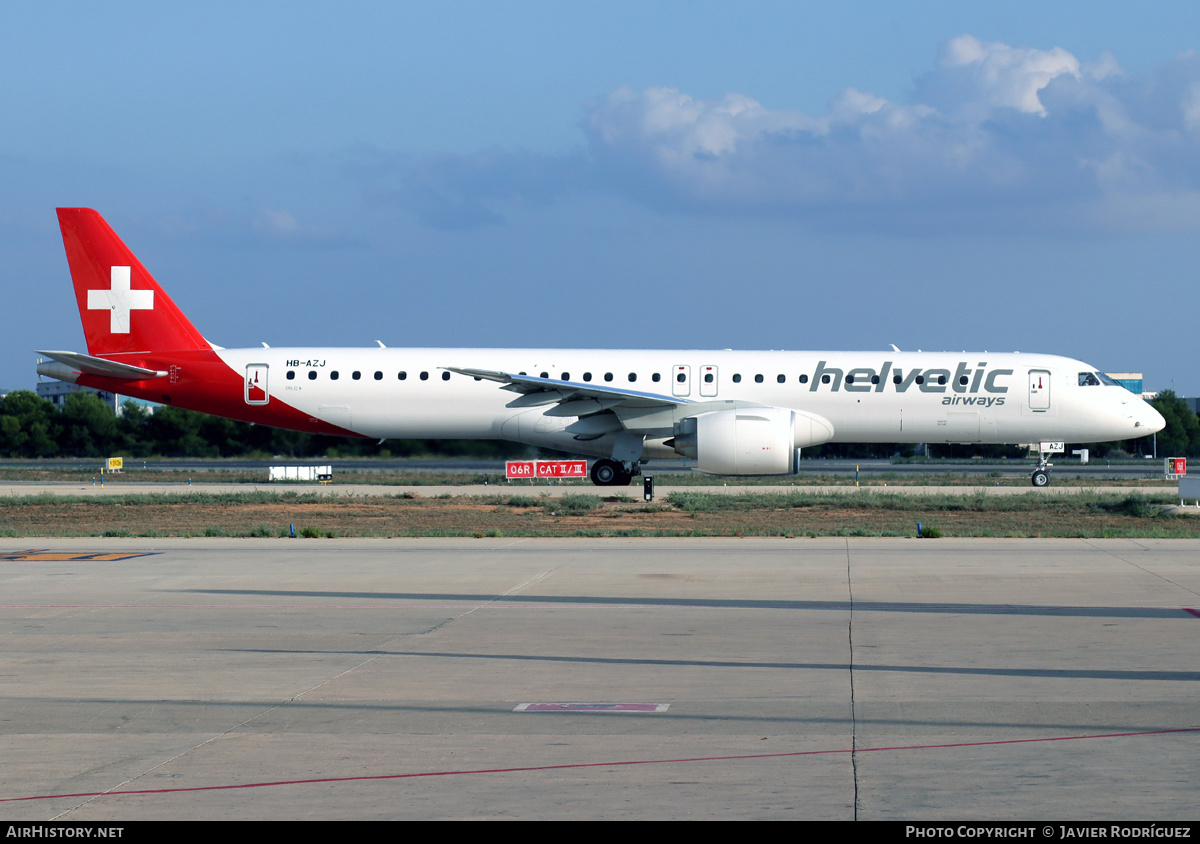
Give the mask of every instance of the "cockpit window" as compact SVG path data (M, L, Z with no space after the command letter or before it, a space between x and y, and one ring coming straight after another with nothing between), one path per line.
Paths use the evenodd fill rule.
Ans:
M1088 372L1082 372L1078 374L1078 386L1099 386L1101 382L1096 373Z
M1101 372L1094 373L1103 384L1109 386L1115 386L1120 387L1121 385L1109 376Z

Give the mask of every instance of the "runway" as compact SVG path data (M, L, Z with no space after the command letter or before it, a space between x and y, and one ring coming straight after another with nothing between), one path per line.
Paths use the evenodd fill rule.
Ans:
M1200 656L1200 540L572 539L276 540L272 539L0 539L0 607L4 638L0 677L0 815L16 820L448 818L1131 819L1158 821L1193 819L1200 778Z
M512 483L444 486L436 485L414 485L287 483L270 484L124 482L118 480L104 483L34 482L0 481L0 497L21 497L41 495L97 497L111 497L132 494L217 494L270 492L329 497L369 497L411 495L429 498L442 497L511 495L560 497L567 495L621 496L642 500L644 487L640 482L624 487L604 487L550 483ZM732 494L854 494L866 491L902 495L1066 495L1086 492L1127 495L1175 494L1178 486L1153 483L1123 485L1055 486L1036 488L1031 486L965 485L888 485L884 483L853 485L755 485L723 484L674 486L655 482L654 495L658 499L677 493Z

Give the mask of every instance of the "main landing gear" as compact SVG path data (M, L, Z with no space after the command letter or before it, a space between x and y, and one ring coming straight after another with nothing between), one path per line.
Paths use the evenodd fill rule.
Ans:
M611 459L605 458L594 461L590 473L592 483L598 486L629 486L634 475L641 473L637 463L624 463Z

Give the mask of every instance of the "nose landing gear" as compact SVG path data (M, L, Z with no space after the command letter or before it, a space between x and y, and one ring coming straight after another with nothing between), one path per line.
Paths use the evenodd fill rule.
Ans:
M1038 455L1038 461L1031 475L1031 482L1034 487L1047 487L1050 483L1050 476L1049 469L1054 465L1048 462L1048 458L1051 453L1062 452L1066 446L1062 443L1041 443L1037 445Z

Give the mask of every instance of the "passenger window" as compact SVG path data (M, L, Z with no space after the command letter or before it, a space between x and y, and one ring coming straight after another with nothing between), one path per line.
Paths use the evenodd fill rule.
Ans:
M894 375L893 378L893 383L896 384L901 384L902 382L902 377L899 375Z
M826 374L822 376L822 383L827 384L829 384L831 380L831 376L827 374Z
M568 372L563 372L561 375L561 380L565 381L569 381L570 377Z
M799 376L799 383L808 383L809 378L808 378L807 374L803 374Z
M407 376L407 375L406 371L400 371L398 374L398 380L402 380L400 381L406 380Z
M450 380L451 374L450 372L446 371L445 370L442 374L442 380L446 381Z
M713 373L706 373L704 376L704 381L707 383L712 383L714 379Z
M679 373L677 376L677 382L682 383L686 382L686 375L683 373Z
M755 383L763 383L764 377L760 374L756 374L755 377Z
M548 377L548 372L542 371L544 372L541 372L539 377L543 379L547 379Z
M339 372L335 370L330 372L330 379L335 381L339 379Z
M582 377L584 382L590 382L592 378L592 374L589 372L585 372Z
M740 383L742 378L743 377L739 374L733 374L732 379L733 383Z
M382 380L384 374L380 371L376 371L375 373L374 371L374 380L378 380L376 381Z
M967 385L969 380L966 375L962 375L959 379L960 385L965 386Z
M420 379L423 381L428 380L429 375L428 371L422 371L420 374Z
M879 384L880 382L880 377L877 375L873 375L871 378L871 383L875 385Z
M311 370L308 372L308 376L309 380L314 380L317 378L317 374L315 370Z
M295 376L295 370L289 370L286 374L286 380L294 380Z
M661 379L661 377L659 373L653 373L652 376L652 381L658 383Z
M915 379L915 383L919 385L923 384L925 380L923 375L918 375Z
M938 377L938 385L945 385L947 382L947 376L943 375Z
M354 371L352 374L352 379L355 380L360 380L361 378L361 372L359 371Z
M636 373L635 373L630 372L628 378L629 382L636 382L637 378L637 377Z
M611 382L613 379L613 374L610 372L608 372L604 374L604 380L607 382Z
M781 374L780 373L777 377L777 383L781 384L785 383L786 379L785 375Z
M845 379L846 384L850 385L854 383L855 379L853 375L847 375Z

